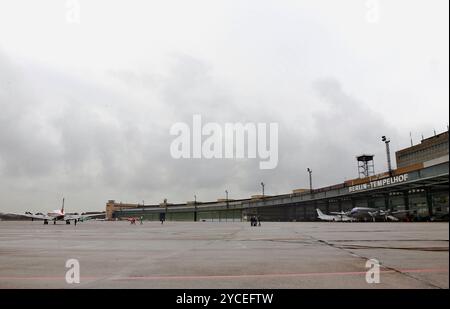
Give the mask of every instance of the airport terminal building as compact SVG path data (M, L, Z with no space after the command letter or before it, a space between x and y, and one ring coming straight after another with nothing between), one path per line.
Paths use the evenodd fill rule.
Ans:
M219 221L246 221L251 215L256 215L263 221L317 221L316 208L320 209L324 212L348 211L355 207L370 207L375 209L392 210L407 210L411 211L402 219L415 221L436 220L448 220L449 206L449 164L448 131L420 141L421 143L396 152L397 169L376 175L370 173L370 164L371 156L365 155L358 157L358 161L363 161L361 167L363 171L358 178L328 187L310 190L295 190L291 193L274 196L255 196L251 198L238 200L228 200L224 199L212 202L190 202L179 204L171 204L166 201L158 205L143 205L118 203L113 200L108 201L106 205L107 220L115 220L128 217L142 217L146 220Z

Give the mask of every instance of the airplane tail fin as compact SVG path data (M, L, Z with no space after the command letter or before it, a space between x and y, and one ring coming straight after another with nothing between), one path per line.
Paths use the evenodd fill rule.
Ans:
M64 204L65 198L63 198L62 203L61 213L64 213Z
M317 208L316 211L318 215L319 218L323 217L324 215L321 210Z

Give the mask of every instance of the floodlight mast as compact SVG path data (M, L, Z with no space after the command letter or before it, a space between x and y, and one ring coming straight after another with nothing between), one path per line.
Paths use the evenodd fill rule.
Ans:
M390 144L390 139L388 137L384 136L382 136L382 141L385 143L386 147L387 163L389 175L392 176L392 167L391 162L390 149L389 142Z
M311 194L313 190L312 187L312 170L309 168L307 168L307 172L309 173L309 182L310 188L310 192Z

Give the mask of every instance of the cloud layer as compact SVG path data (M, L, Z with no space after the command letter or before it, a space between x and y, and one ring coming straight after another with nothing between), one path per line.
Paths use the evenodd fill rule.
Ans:
M82 82L56 72L42 72L38 84L32 84L28 79L31 75L27 68L14 67L3 55L1 59L2 85L1 99L2 107L0 145L1 172L4 184L3 203L7 203L11 195L28 196L17 200L34 200L33 196L41 197L52 191L49 200L62 194L68 195L77 204L99 206L109 198L113 198L140 202L143 197L153 204L166 197L178 201L189 200L194 193L206 200L221 197L225 188L234 193L233 197L245 197L258 192L260 180L264 180L268 186L268 193L282 193L305 185L306 166L313 168L317 185L327 185L354 176L354 155L364 151L380 151L379 135L385 131L395 134L395 130L387 125L382 118L345 92L339 82L332 78L317 81L310 86L317 94L317 103L323 109L309 116L311 120L303 125L282 121L283 110L278 112L238 105L241 99L228 92L208 74L208 65L191 57L179 56L174 67L156 82L147 76L136 76L129 72L111 73L111 84L119 83L123 90L109 90L94 82ZM200 112L205 122L216 122L220 125L230 122L276 122L280 124L279 147L279 165L275 170L259 171L258 160L217 159L173 159L168 149L174 137L168 133L172 124L181 121L192 124L192 115ZM137 91L149 92L156 102L127 97L125 93ZM47 102L42 93L51 94ZM37 88L42 95L33 95ZM58 94L51 93L56 86Z

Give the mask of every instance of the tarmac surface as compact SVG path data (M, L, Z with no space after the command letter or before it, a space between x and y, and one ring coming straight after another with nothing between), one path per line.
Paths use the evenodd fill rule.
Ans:
M252 227L246 222L165 222L163 226L158 222L146 222L134 225L127 222L94 221L68 225L64 223L44 225L40 222L20 222L2 221L0 225L0 288L218 288L424 288L449 288L449 223L348 223L304 222L280 223L263 222L261 227ZM377 259L380 264L380 283L366 283L367 259ZM66 283L66 272L74 269L65 267L68 259L78 259L80 267L80 283Z

